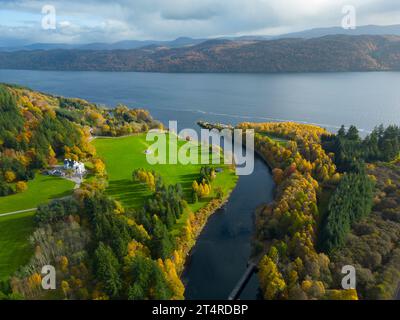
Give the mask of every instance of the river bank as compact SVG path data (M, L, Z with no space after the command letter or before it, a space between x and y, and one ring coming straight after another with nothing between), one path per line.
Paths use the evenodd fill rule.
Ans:
M252 239L254 232L255 211L261 204L268 203L273 199L274 184L270 170L264 161L258 155L255 160L254 173L248 176L240 176L236 186L225 205L214 213L209 216L200 233L195 244L192 249L181 277L186 287L185 297L190 300L205 299L221 299L226 300L245 270L251 256L252 246ZM259 295L259 286L257 277L254 275L240 297L242 299L257 299Z

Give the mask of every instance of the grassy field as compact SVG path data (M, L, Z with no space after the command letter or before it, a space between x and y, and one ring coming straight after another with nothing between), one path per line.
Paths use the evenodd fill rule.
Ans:
M189 204L191 197L191 187L194 180L198 177L202 165L183 165L179 164L175 165L171 164L161 165L150 165L147 161L145 152L152 143L146 141L145 135L134 136L118 138L99 138L93 141L93 143L97 150L97 154L106 162L106 168L109 178L109 187L107 191L109 195L122 202L125 206L132 207L138 207L142 206L145 200L151 194L145 185L132 181L132 173L135 169L142 168L149 170L153 170L159 173L167 184L173 184L180 183L182 186ZM213 189L219 186L226 192L234 188L237 178L234 172L224 165L215 165L215 167L223 168L222 172L217 174L217 178L213 181ZM192 210L195 211L206 205L209 199L204 199L196 204L190 204ZM178 145L182 145L186 143L185 141L179 141ZM201 147L201 152L209 151Z
M28 182L28 190L22 193L0 198L0 214L10 212L28 209L35 208L39 205L52 199L63 197L69 194L74 186L73 182L60 178L42 175L38 173L35 178L35 179Z
M32 251L28 239L34 228L33 216L35 211L8 216L1 217L1 214L28 209L35 208L40 204L47 202L52 199L63 197L71 193L75 183L64 179L37 174L34 180L28 182L28 189L26 192L5 197L0 197L0 280L5 279L16 271L18 267L28 262Z
M6 279L18 269L22 265L28 262L32 252L28 239L34 228L33 218L34 212L25 213L11 216L0 217L0 281Z
M260 132L261 135L266 136L272 140L276 141L279 144L284 147L288 144L287 143L289 140L283 138L272 134L270 133L264 132Z

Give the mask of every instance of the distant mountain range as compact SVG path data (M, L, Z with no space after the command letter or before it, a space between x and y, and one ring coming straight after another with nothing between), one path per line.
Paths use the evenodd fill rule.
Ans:
M217 72L256 73L360 71L400 70L400 36L362 35L358 36L335 35L309 39L293 38L273 40L212 40L200 43L196 45L173 48L150 46L138 49L124 50L40 50L30 51L0 52L0 68L11 69L109 71L171 72Z
M25 50L29 51L40 50L53 50L57 49L70 50L126 50L142 48L152 46L171 48L177 48L187 46L192 46L212 39L196 39L188 37L183 37L170 41L146 40L128 40L111 43L100 43L76 44L54 43L37 43L21 45L7 46L0 46L0 51L6 51L11 52ZM229 40L233 41L254 40L274 40L286 38L301 38L305 39L316 38L331 35L396 35L400 36L400 25L380 26L372 25L360 26L353 30L346 30L340 27L320 28L311 29L299 32L283 34L276 36L261 35L257 36L222 37L213 40Z
M368 25L364 26L360 26L355 29L349 29L347 30L340 27L320 28L316 28L299 32L285 34L277 37L280 38L306 38L304 39L316 38L331 35L346 35L350 36L363 35L395 35L400 36L400 25L379 26L377 25Z
M113 43L102 43L76 44L52 43L36 43L27 45L19 46L12 46L0 47L0 51L6 52L10 52L26 50L26 51L43 50L54 50L58 49L69 50L127 50L141 48L149 46L156 46L172 48L178 47L189 46L197 44L205 41L208 39L195 39L187 37L183 37L170 41L144 40L129 40L121 41Z

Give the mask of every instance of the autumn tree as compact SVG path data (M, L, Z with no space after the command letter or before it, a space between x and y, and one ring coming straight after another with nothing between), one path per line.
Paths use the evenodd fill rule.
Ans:
M106 167L104 163L101 159L97 158L96 158L92 160L94 173L101 176L105 175Z
M286 287L285 281L282 276L277 267L275 262L270 258L268 256L264 256L259 265L259 273L260 285L263 290L265 299L270 300L274 299L283 298Z
M25 192L28 188L28 186L26 182L24 181L20 181L16 183L16 192L19 193Z

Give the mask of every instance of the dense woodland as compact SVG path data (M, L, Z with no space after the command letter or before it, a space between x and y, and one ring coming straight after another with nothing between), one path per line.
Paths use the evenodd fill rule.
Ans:
M381 125L375 129L363 139L359 135L357 129L352 125L347 131L342 126L337 135L323 138L323 145L326 150L335 152L335 161L340 169L347 172L329 202L329 213L322 225L320 240L321 249L331 252L331 260L335 276L333 278L335 285L339 285L340 280L337 276L340 266L346 261L357 268L358 296L363 299L391 299L395 296L400 278L398 270L399 257L398 252L398 202L399 196L396 187L400 183L398 172L400 146L399 145L400 129L396 126L389 126L385 128Z
M400 250L399 246L400 236L400 196L399 192L400 182L400 164L398 162L389 164L385 163L371 164L367 166L367 172L376 179L376 190L372 212L366 217L354 223L350 232L346 238L344 244L330 256L335 276L343 264L355 265L357 272L357 285L359 297L363 299L393 299L397 289L400 278L399 266L400 262ZM333 277L334 285L340 285L340 279Z
M64 118L58 117L51 105L52 100L48 97L38 93L34 99L29 99L16 88L0 86L0 196L8 195L18 191L14 186L15 183L34 179L35 171L57 163L57 158L69 157L77 159L93 156L93 151L85 140L87 132Z
M386 161L391 161L399 155L400 151L400 127L392 125L386 128L382 125L373 130L372 133L367 136L363 139L359 136L359 132L355 126L350 126L347 132L343 125L336 135L328 135L322 136L322 145L325 150L334 154L335 162L338 167L341 171L352 171L357 170L358 163L361 161L366 162Z
M144 132L154 128L161 128L162 126L160 122L153 120L148 111L143 109L131 109L123 105L119 105L112 109L102 108L83 100L79 99L64 98L58 98L60 107L56 112L61 117L91 128L91 133L96 136L120 136Z
M321 225L321 231L319 236L320 240L320 248L326 252L331 252L334 248L342 247L353 224L361 220L369 215L371 211L373 203L374 187L374 182L363 172L358 173L350 173L343 176L329 202L328 211L329 213Z
M170 260L164 261L160 259L158 239L162 241L166 227L156 215L152 218L149 232L135 221L135 212L127 211L119 204L105 196L101 190L88 185L76 192L73 198L66 200L59 200L39 208L37 218L37 228L31 239L36 248L35 253L29 264L20 270L10 281L12 291L20 294L26 298L37 298L42 297L40 268L45 262L57 265L59 288L55 294L60 298L75 299L170 299L183 297L183 287ZM168 273L164 268L164 263L168 265ZM157 244L152 247L154 237Z
M398 262L398 229L397 204L398 164L385 165L379 161L395 161L399 154L399 130L397 126L379 127L363 140L354 125L347 130L342 127L336 136L318 127L293 123L275 123L257 124L243 123L239 127L256 129L256 149L271 167L277 187L274 202L258 210L256 225L257 232L254 247L254 256L262 256L259 266L259 275L262 291L266 299L355 299L359 298L390 299L394 296L400 276L395 267ZM348 264L355 265L359 278L358 290L341 290L341 267ZM386 248L381 251L379 244Z

